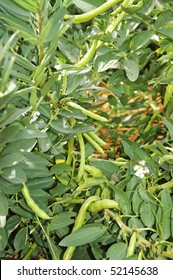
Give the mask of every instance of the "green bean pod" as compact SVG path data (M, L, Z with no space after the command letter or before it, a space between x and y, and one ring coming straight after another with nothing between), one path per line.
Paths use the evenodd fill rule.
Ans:
M105 142L92 131L86 133L88 134L88 135L96 141L94 142L97 142L100 146L104 146L108 144Z
M130 239L129 246L128 246L126 258L129 257L133 255L135 251L137 238L137 233L138 232L134 231Z
M77 216L75 222L72 232L74 232L84 224L86 212L90 204L95 201L99 199L97 196L92 196L90 197L85 201L81 207ZM71 259L76 248L75 246L69 246L65 252L63 256L63 260L69 260Z
M41 209L40 208L31 197L28 189L26 185L27 184L23 184L23 186L22 193L24 197L26 202L29 207L36 215L42 219L47 220L51 219L51 217L49 217L47 213Z
M104 154L104 150L101 148L99 144L95 142L95 140L91 138L88 134L84 133L83 134L83 135L87 140L99 153Z
M109 0L97 8L92 10L93 11L90 11L86 13L79 15L75 15L73 21L73 23L77 24L81 23L86 22L99 15L103 13L108 10L108 9L112 7L122 1L120 0ZM65 20L67 20L73 17L72 15L65 15Z
M115 209L120 210L120 209L117 202L115 200L107 199L101 199L103 200L96 201L90 204L88 208L89 211L92 212L97 212L101 211L105 209L111 209L111 208Z
M94 40L89 50L88 51L80 61L73 66L78 67L76 68L81 69L87 65L92 59L94 56L96 52L97 46L98 41L96 40Z
M83 107L71 101L70 101L66 103L67 105L80 110L86 115L94 119L100 121L105 122L109 121L107 119L92 112L83 108Z
M100 178L98 177L102 178L106 178L106 177L102 171L98 168L94 166L88 165L86 163L85 167L85 171L87 171L91 176L95 178Z

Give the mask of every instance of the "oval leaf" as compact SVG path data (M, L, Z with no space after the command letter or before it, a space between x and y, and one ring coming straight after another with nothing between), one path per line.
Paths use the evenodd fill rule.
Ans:
M106 231L107 230L106 227L100 225L96 225L92 226L91 225L87 225L77 230L64 238L59 244L61 246L79 246L85 244L90 243L94 241L103 235Z

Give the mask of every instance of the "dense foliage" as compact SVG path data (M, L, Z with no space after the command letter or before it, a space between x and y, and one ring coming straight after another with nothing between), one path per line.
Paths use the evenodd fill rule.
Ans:
M0 131L0 259L8 258L29 259L144 259L173 259L173 117L173 68L172 64L173 52L172 42L173 38L173 3L168 0L107 0L0 0L0 9Z

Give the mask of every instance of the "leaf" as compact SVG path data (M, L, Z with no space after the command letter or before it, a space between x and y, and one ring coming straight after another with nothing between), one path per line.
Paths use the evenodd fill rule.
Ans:
M6 214L5 216L1 216L0 214L0 228L4 228L6 224Z
M114 69L118 68L118 61L119 61L121 57L120 55L116 55L113 53L107 53L103 55L97 57L94 64L95 71L99 72L103 72L109 69Z
M121 242L117 243L116 243L109 247L108 252L107 250L106 257L110 260L121 260L125 259L127 251L127 245L125 243Z
M32 107L27 107L22 109L14 108L7 108L3 113L0 118L0 126L1 128L13 122L20 117L25 114L32 109L30 108Z
M139 214L140 206L143 200L141 198L138 192L138 190L136 190L136 193L135 191L132 199L133 210L136 215Z
M17 166L12 166L14 167L5 168L2 172L1 176L6 180L14 184L19 184L27 181L25 180L27 179L25 174L23 170Z
M72 132L73 132L73 130L69 124L66 118L61 119L55 120L51 122L51 127L56 131L60 133L66 134Z
M131 202L128 196L124 191L120 189L115 186L114 188L115 192L115 200L117 201L120 208L124 214L130 214L131 210Z
M80 55L80 51L78 47L70 42L65 38L59 38L58 42L57 43L58 47L63 54L72 62L74 63L78 61ZM75 78L74 75L73 78Z
M58 10L58 11L53 13L53 15L52 15L44 26L41 33L40 40L42 43L46 43L50 42L56 35L56 39L59 32L59 36L60 34L59 30L61 26L66 12L66 8L64 7Z
M164 117L164 121L166 126L168 128L172 141L173 139L173 120L172 119L168 117Z
M71 166L67 165L69 164L64 163L60 163L55 165L51 168L51 170L54 174L58 174L60 175L62 174L71 172L72 170Z
M147 44L150 40L153 35L154 35L154 31L152 30L145 30L147 31L142 31L137 33L132 39L130 43L130 48L134 51L135 51L140 48L141 48Z
M11 153L9 154L8 154L4 156L1 157L0 168L1 169L6 168L4 167L9 167L15 165L20 162L25 160L25 159L21 154L15 153Z
M154 208L153 208L151 203L148 203L146 202L144 200L140 206L140 213L141 219L145 226L150 227L152 227L155 221L155 217L154 214L156 210L155 206Z
M2 19L9 29L13 31L19 31L20 36L22 37L30 43L33 44L37 45L38 43L38 39L35 35L34 31L30 28L30 26L23 21L17 17L10 15L8 15L4 13L0 13L0 19Z
M0 216L6 216L8 212L8 205L9 207L8 201L5 195L1 192L0 193L0 206L1 204L0 211Z
M7 230L4 228L0 228L0 252L4 250L8 243L8 237Z
M49 225L49 231L52 231L63 228L64 227L66 227L74 223L74 218L76 215L76 213L74 212L62 212L64 213L60 213L54 216Z
M15 236L14 241L14 246L17 251L19 251L24 248L25 248L27 243L28 237L28 228L26 227L24 227L20 229Z
M129 80L132 82L136 81L139 75L139 65L137 59L133 58L128 58L130 59L124 59L124 63L123 67Z
M34 139L23 139L14 141L13 142L8 144L3 150L3 155L6 154L17 152L17 153L20 152L30 152L35 145L37 141ZM13 137L12 138L13 140Z
M104 234L107 230L107 228L103 226L99 225L87 225L80 228L74 232L67 236L63 239L61 241L59 244L61 246L80 246L85 244L90 243L96 240Z
M156 20L154 25L156 29L158 29L162 27L166 24L171 21L171 17L173 20L173 13L169 10L165 10L167 11L162 11L160 15L158 16L157 20Z
M14 0L12 1L17 3L16 4L20 6L26 10L28 10L30 12L34 13L38 13L41 9L41 2L45 2L43 1L38 1L40 2L34 1L33 3L33 0L26 0L28 1L23 0L17 1L19 0Z
M97 167L98 168L109 178L111 178L111 175L118 171L118 169L115 163L110 161L99 159L95 160L97 161L90 161L90 165L93 166Z
M146 162L146 166L149 168L151 173L155 175L157 174L156 167L155 163L154 162L151 158L145 151L145 150L139 147L137 143L131 141L123 136L122 137L122 142L124 149L125 153L130 157L130 159L136 162L136 161L140 161L139 162L144 160Z
M161 226L160 235L161 239L166 240L171 236L171 213L173 205L173 204L170 192L168 189L165 189L161 191L161 203L163 204L161 212L162 213L161 215L160 228Z
M171 38L172 40L173 38L173 29L169 28L161 28L163 29L159 29L159 33L160 33L166 36L167 37Z
M100 6L106 2L103 0L74 0L72 1L73 3L74 4L84 12L88 12L91 11L96 8Z
M29 14L30 16L29 12L28 12L24 9L19 6L20 5L15 4L13 0L1 0L0 5L4 8L11 13L11 14L20 16L20 19L22 16L22 19L27 19L28 21Z
M53 239L49 237L49 240L48 245L52 258L52 260L60 260L60 255L62 251L61 250L59 246L57 246L57 245Z
M17 228L21 221L21 217L20 217L17 215L12 215L12 216L8 218L6 225L6 227L9 235L11 233Z

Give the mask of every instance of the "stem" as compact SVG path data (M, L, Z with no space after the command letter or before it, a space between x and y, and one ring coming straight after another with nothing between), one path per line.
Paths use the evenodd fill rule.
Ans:
M64 69L62 73L63 75L63 83L61 91L61 96L62 98L64 94L65 95L67 87L67 71L65 70Z
M68 156L66 162L66 164L71 165L72 159L72 155L74 144L74 137L71 137L68 142Z
M78 134L78 138L80 146L80 162L79 171L77 177L77 182L81 182L79 181L81 180L84 173L85 165L85 147L83 139L82 134Z
M34 243L32 244L30 249L27 253L23 258L22 260L28 260L32 254L35 249L36 249L37 245L38 244Z
M77 24L81 23L86 22L103 13L108 10L108 9L112 7L122 1L120 0L108 0L108 1L99 7L89 12L79 15L75 15L74 18L73 23ZM72 15L66 15L65 18L65 20L67 20L73 17Z

